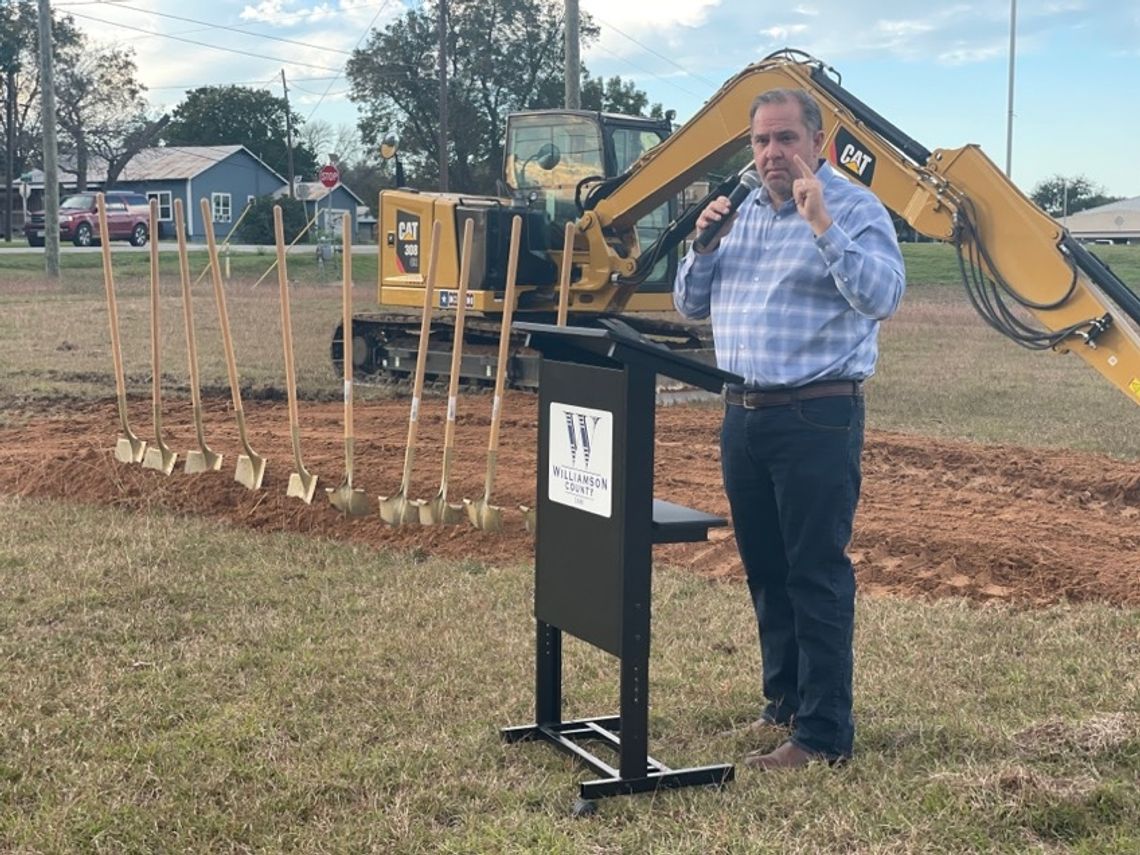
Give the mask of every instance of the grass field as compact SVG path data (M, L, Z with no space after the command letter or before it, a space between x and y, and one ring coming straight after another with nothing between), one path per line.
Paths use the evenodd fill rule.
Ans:
M608 800L590 821L568 816L578 780L594 776L545 746L501 745L497 728L531 721L533 668L532 567L434 560L293 535L268 535L175 516L0 497L0 852L371 852L384 853L1025 852L1136 853L1140 845L1140 612L1101 604L1035 610L866 597L858 603L856 714L860 728L855 762L770 779L742 770L723 791L692 790ZM1140 411L1076 358L1024 353L983 326L965 305L945 246L907 245L910 286L903 312L884 328L881 369L868 394L871 425L916 433L1099 450L1140 460ZM758 659L753 618L741 585L708 582L683 569L659 567L655 573L650 752L673 767L732 761L762 744L721 731L756 714ZM100 270L89 266L52 285L0 258L0 415L11 424L64 401L113 395ZM229 287L241 375L254 389L280 385L275 276L253 289L254 267ZM340 311L336 287L305 279L299 266L293 311L303 393L316 398L340 393L327 365L329 333ZM613 713L617 704L615 660L571 639L566 643L566 717ZM148 395L146 268L120 278L120 305L131 394ZM225 376L209 287L195 290L206 383L222 388ZM180 305L172 277L163 301L164 373L185 382ZM1140 252L1106 247L1104 255L1128 282L1140 282ZM372 288L360 281L356 305L366 308Z

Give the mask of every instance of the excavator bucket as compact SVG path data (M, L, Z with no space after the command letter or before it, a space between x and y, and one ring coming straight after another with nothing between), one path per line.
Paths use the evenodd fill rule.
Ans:
M432 239L424 291L424 297L411 404L402 481L396 494L378 499L381 518L387 523L394 526L406 525L419 521L419 508L407 498L413 466L418 425L418 415L423 389L430 333L433 298L438 270L438 265L441 223L437 220L433 226Z

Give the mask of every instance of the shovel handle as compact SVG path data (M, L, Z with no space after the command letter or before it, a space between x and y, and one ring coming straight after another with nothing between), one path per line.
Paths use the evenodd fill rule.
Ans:
M174 214L179 260L179 269L190 376L192 401L198 401L200 396L196 339L192 306L190 274L185 233L185 221L182 200L175 198L174 203Z
M562 327L566 326L568 313L570 284L573 259L574 236L576 232L574 221L568 221L564 233L564 243L562 261L560 273L559 302L557 316L557 326Z
M445 460L449 459L447 450L453 447L460 368L462 356L466 309L466 298L469 286L473 236L474 220L470 218L465 222L462 246L461 267L452 350L448 396L448 406L444 440Z
M218 311L228 376L234 408L239 413L242 409L242 402L226 303L218 257L212 214L209 200L202 198L199 202L208 249L209 263L216 303Z
M352 315L353 311L352 292L351 248L349 229L342 223L342 356L344 368L344 435L346 442L354 436L353 415L353 344Z
M157 239L158 211L158 202L156 198L151 198L149 204L149 220L150 238L149 242L150 268L150 301L151 317L150 330L152 357L152 392L153 414L157 439L161 442L161 384L159 328L159 261Z
M292 435L296 436L299 423L298 409L296 395L296 381L287 268L284 241L284 232L282 210L280 204L274 204L273 211L277 265L280 299L280 308L289 415ZM296 442L293 449L296 453Z
M517 215L512 219L506 286L496 369L496 377L492 409L488 451L493 452L498 448L500 429L502 400L504 392L507 361L509 357L511 328L515 298L519 249L522 223L521 217Z
M413 385L412 399L410 408L404 467L401 484L405 495L410 484L418 426L418 417L425 375L433 306L433 299L438 272L439 247L442 230L442 224L437 220L433 224L424 291L424 298Z
M120 399L125 399L125 384L121 351L119 327L109 240L100 240L106 297L108 306L113 362L117 392ZM96 195L97 207L97 217L101 235L107 235L107 219L104 193L100 193Z

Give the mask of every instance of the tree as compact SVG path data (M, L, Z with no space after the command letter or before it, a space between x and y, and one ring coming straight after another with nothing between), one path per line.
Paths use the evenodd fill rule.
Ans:
M286 101L267 90L230 86L205 86L188 92L184 101L176 107L165 134L168 145L227 145L242 144L279 174L288 175ZM315 176L318 167L315 153L303 144L295 144L293 149L294 173L299 176ZM304 121L293 112L291 116L294 129L299 129Z
M602 77L590 78L586 74L581 87L581 101L583 109L617 113L627 115L645 115L645 109L648 105L648 96L642 91L637 89L633 81L623 81L618 75L603 81ZM656 102L649 111L648 116L660 118L664 115L662 105Z
M169 120L165 115L151 119L143 93L146 89L137 79L137 70L132 50L117 47L89 48L84 41L61 53L56 80L58 121L64 137L63 151L74 158L77 189L85 190L92 155L97 156L107 168L105 187L111 187L128 161L142 149L153 145Z
M1123 198L1106 195L1103 189L1083 176L1068 176L1055 175L1036 184L1031 194L1032 201L1052 217L1059 218L1084 210L1117 201Z
M56 70L55 85L61 152L73 158L80 188L86 185L88 163L94 155L101 159L108 167L107 185L113 184L126 162L141 149L153 145L166 119L149 117L132 52L125 48L92 46L69 15L52 19L52 35ZM9 178L40 162L41 140L39 57L36 4L28 0L0 4L0 68L5 78L0 97L4 103L6 144L11 147L11 167L6 170Z
M562 0L450 0L448 28L449 133L449 185L467 192L491 192L501 171L506 115L511 111L559 107L563 102L564 88ZM399 135L402 160L413 186L438 187L438 47L437 40L438 0L428 0L420 8L410 10L386 28L374 31L367 44L354 52L345 69L351 85L351 98L361 109L360 129L366 144L374 148L388 131ZM607 97L624 109L638 101L636 90L614 78L605 84L595 83L599 103ZM586 46L597 38L600 30L584 12L580 19L580 42Z
M308 219L303 201L286 197L276 198L269 196L263 196L255 199L238 228L237 239L242 243L261 245L276 245L273 211L274 205L281 205L284 237L286 245L294 240L306 226Z
M300 142L313 152L323 161L326 156L332 154L337 163L344 166L354 163L362 158L364 150L358 129L351 124L343 124L335 127L329 122L317 120L306 124L299 136Z
M0 91L0 101L3 105L4 118L5 178L8 200L12 198L11 181L39 161L42 148L40 114L40 78L37 4L32 0L10 0L0 3L0 70L4 78ZM83 39L70 16L56 17L52 17L53 46L57 52L79 43Z

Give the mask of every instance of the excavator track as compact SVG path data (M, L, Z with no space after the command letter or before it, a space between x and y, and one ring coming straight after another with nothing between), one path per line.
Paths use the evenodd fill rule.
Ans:
M354 381L362 384L401 387L410 384L416 368L420 317L412 313L387 312L358 314L353 317L352 349ZM494 386L501 322L497 318L468 316L465 323L464 347L460 367L460 384L470 390ZM646 337L697 358L713 361L711 334L708 329L654 317L622 315L620 319ZM446 386L450 369L454 326L454 314L441 313L433 319L425 373L425 384ZM506 377L509 388L536 391L539 377L539 354L525 346L525 334L513 333L510 347ZM345 347L343 323L335 328L331 343L331 357L334 370L342 376ZM528 316L528 320L554 323L554 317ZM602 315L586 318L592 325ZM670 396L681 400L685 395Z

